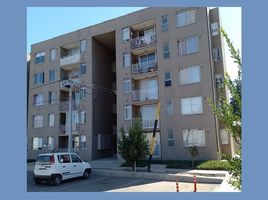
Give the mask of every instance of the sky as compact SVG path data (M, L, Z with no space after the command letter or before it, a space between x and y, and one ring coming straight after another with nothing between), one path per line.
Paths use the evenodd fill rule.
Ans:
M139 10L145 7L27 7L27 53L29 53L31 45L60 35L93 25ZM239 49L242 53L242 11L241 7L220 7L220 14L223 28L227 33L229 37L233 43L236 49ZM237 73L237 68L234 64L230 56L227 45L225 43L226 62L227 70L231 77L231 78L235 78Z

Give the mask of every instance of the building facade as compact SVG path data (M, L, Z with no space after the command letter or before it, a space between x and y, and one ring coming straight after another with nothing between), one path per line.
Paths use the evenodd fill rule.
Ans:
M197 146L200 153L198 160L218 159L219 154L227 154L232 155L234 151L233 141L228 132L224 130L224 126L220 124L208 105L208 98L216 102L221 94L227 98L225 88L221 87L223 82L223 75L226 71L225 66L223 43L219 30L221 26L218 7L210 10L202 7L192 8L148 8L92 26L32 45L29 76L28 137L28 159L35 159L38 154L53 151L67 151L70 132L72 149L86 160L92 160L117 154L117 141L120 136L120 127L127 128L131 126L135 117L142 117L143 128L147 138L151 139L157 104L160 103L160 117L156 137L156 144L153 158L167 160L192 159L187 147ZM71 98L71 116L69 111Z

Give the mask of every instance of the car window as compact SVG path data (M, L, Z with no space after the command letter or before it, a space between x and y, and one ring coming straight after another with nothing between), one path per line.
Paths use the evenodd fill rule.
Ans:
M73 162L82 162L82 160L77 156L73 154L71 154L72 163Z
M58 155L58 161L61 163L70 163L71 161L70 162L70 158L69 154L61 154L63 155Z
M42 165L49 164L50 164L50 155L41 155L43 156L38 156L36 160L36 164Z

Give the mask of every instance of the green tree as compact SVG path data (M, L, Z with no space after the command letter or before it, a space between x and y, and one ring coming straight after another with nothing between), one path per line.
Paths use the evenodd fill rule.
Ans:
M134 171L136 171L136 165L137 161L146 157L147 153L147 144L148 142L144 133L143 134L142 123L141 118L136 118L134 121L133 126L129 128L128 133L127 135L123 127L120 129L121 135L122 136L118 143L118 147L120 155L125 159L127 163L131 165Z
M241 190L242 184L242 167L241 162L242 164L241 146L242 136L241 127L242 125L241 120L241 116L242 112L241 107L242 75L242 63L240 55L239 50L234 48L233 44L226 33L222 28L220 31L227 43L230 52L235 64L237 65L238 71L237 77L232 81L230 77L227 72L224 77L224 82L223 87L225 87L229 90L231 97L230 101L223 96L219 98L218 102L212 102L210 99L209 102L210 106L215 114L216 114L218 118L225 126L225 127L234 139L239 146L239 150L236 152L236 156L232 157L228 157L227 159L231 166L229 171L231 175L229 182L232 185L237 189Z
M192 167L194 167L195 157L197 157L199 155L199 151L197 146L190 146L189 148L188 146L188 151L189 151L192 157Z

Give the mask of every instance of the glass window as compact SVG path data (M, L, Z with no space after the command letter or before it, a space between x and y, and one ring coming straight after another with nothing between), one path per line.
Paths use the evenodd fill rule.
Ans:
M35 56L35 64L42 63L45 61L45 52L38 52L40 53L36 53Z
M170 57L170 49L169 42L165 43L163 45L163 58L165 59Z
M167 99L166 102L166 116L173 116L173 103L172 99Z
M190 10L186 11L178 13L177 13L176 17L177 15L177 27L181 27L189 24L195 23L196 14L195 10Z
M52 61L56 59L56 48L52 48L54 49L50 49L50 61Z
M171 77L171 73L169 72L165 72L165 87L170 86L171 86L171 80L172 82Z
M228 132L224 129L221 129L220 132L221 143L222 145L226 145L229 144L229 136Z
M80 114L80 122L81 124L85 124L86 122L86 111L81 111Z
M78 163L82 162L82 161L79 157L74 154L71 154L71 158L73 163Z
M221 61L221 52L219 47L214 48L212 49L213 57L214 61L217 63Z
M49 79L50 83L51 81L55 81L56 79L56 71L54 68L53 70L49 70Z
M42 145L43 141L43 138L37 137L33 137L33 150L38 150L42 149L43 143Z
M49 136L48 139L48 150L54 150L54 137L53 136Z
M198 36L191 36L193 37L188 37L183 39L179 41L178 42L178 47L179 55L183 55L197 52L199 51L198 42Z
M200 66L190 66L190 67L182 69L179 70L179 80L180 84L185 84L196 83L201 81L200 74Z
M69 154L61 154L63 155L58 155L58 161L61 163L70 163L71 162Z
M55 118L55 114L48 114L48 125L49 127L53 127L54 125Z
M215 22L211 23L210 27L211 25L211 35L214 36L218 35L219 33L219 23L218 22Z
M205 137L205 133L204 129L184 129L183 132L183 137L184 147L197 146L199 147L206 146Z
M203 97L192 97L190 98L182 98L181 101L181 113L182 115L197 114L203 113L202 98Z
M39 128L43 127L43 115L34 115L33 118L33 128Z
M82 149L85 149L86 147L86 135L81 135L80 140L80 144Z
M123 41L128 41L130 37L130 30L127 26L126 28L123 28L122 31L122 37Z
M48 102L49 104L53 104L56 103L56 92L52 91L51 90L48 94Z
M34 104L35 106L39 106L44 104L44 97L43 93L38 93L40 94L35 94L34 97Z
M40 84L44 84L44 72L38 72L34 74L34 84L37 84L35 85Z
M124 93L132 92L131 91L131 80L129 79L127 79L123 81L123 89Z
M124 108L124 120L131 120L132 118L132 112L131 105L125 105Z
M87 88L86 87L82 87L80 90L80 98L82 99L86 99L87 97Z
M172 129L168 129L167 132L168 146L175 146L175 141L173 131Z
M123 55L123 67L127 67L130 66L131 62L130 61L130 53L128 52L124 52Z
M163 15L165 16L161 16L161 28L162 32L164 32L168 31L169 27L168 26L168 15Z
M86 74L86 70L87 66L85 62L84 62L80 64L80 75Z
M216 74L215 77L216 88L222 88L224 85L224 79L223 74Z
M86 40L81 40L80 43L80 52L82 53L86 51Z

